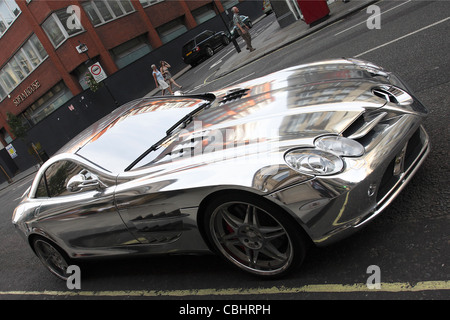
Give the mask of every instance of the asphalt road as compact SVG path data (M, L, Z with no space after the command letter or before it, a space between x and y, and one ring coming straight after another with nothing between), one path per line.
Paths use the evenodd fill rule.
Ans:
M15 232L10 222L12 211L31 178L27 178L0 192L0 299L85 299L94 298L135 299L139 298L184 300L259 299L280 300L323 299L450 299L449 166L448 159L449 141L448 126L450 99L450 41L448 35L450 24L450 3L446 1L415 1L381 1L377 3L382 12L380 29L368 29L366 22L369 15L364 10L356 13L315 33L220 78L214 77L214 72L236 53L232 44L218 52L211 58L177 79L184 92L196 93L214 90L291 66L316 60L340 57L359 57L376 63L399 74L410 86L418 98L429 108L430 114L425 124L432 140L432 151L424 165L406 189L384 213L360 232L341 242L326 248L311 248L304 264L297 272L282 280L263 281L234 270L214 255L145 257L122 260L108 260L82 265L82 290L69 291L65 284L48 273ZM382 289L368 289L366 283L371 274L366 271L372 265L379 266ZM254 39L273 23L277 23L273 14L256 24L252 30ZM272 313L278 312L274 304Z

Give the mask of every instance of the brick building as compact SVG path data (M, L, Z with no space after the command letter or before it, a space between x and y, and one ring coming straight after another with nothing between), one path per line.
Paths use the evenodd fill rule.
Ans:
M216 16L216 8L222 12L244 0L82 0L0 0L0 150L14 139L7 122L7 112L16 115L31 128L45 119L69 100L83 92L88 87L84 77L88 70L87 62L99 62L109 76L144 56ZM87 51L82 50L87 47Z

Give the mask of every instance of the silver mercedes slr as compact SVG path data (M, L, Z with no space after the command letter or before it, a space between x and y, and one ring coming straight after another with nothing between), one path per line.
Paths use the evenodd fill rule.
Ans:
M196 95L168 96L139 99L120 107L81 133L40 168L31 186L14 212L12 222L48 270L62 279L67 279L67 267L83 259L140 254L169 254L214 252L241 270L265 278L281 277L298 267L303 261L309 244L325 246L357 231L382 212L402 190L420 167L429 152L429 139L422 123L428 112L397 76L372 63L354 59L338 59L296 66L215 92Z

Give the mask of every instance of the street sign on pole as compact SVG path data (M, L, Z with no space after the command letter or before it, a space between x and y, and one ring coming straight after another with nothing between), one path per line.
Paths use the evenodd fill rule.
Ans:
M97 83L99 83L103 80L107 78L107 76L104 70L101 66L100 63L97 62L89 67L89 71L92 75Z

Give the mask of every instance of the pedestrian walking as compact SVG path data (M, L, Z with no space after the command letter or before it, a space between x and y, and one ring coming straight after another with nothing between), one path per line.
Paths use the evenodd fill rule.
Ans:
M165 81L163 76L160 71L156 68L156 65L152 64L151 67L153 70L152 74L155 81L156 87L160 88L162 90L162 94L163 96L167 88L171 95L173 93L170 87Z
M160 61L160 66L161 64L160 71L162 74L166 83L169 84L169 85L173 92L172 85L172 84L176 86L180 89L182 88L182 86L177 84L173 78L169 70L169 68L172 66L165 61Z
M252 46L251 41L252 41L251 36L249 31L249 27L244 24L239 14L239 9L236 7L232 7L232 12L234 13L233 18L234 25L237 27L237 30L239 34L244 40L246 43L247 48L245 48L251 52L255 50Z

